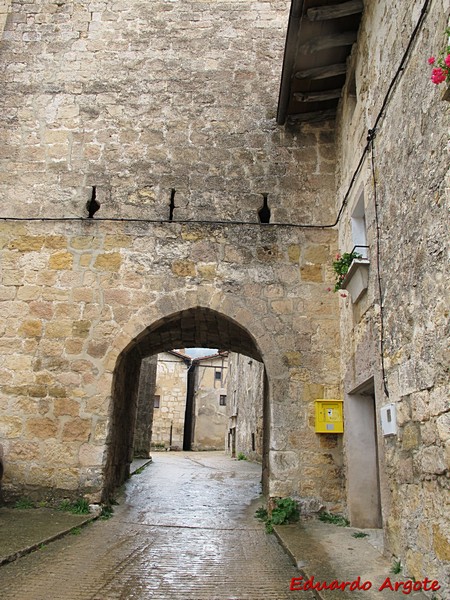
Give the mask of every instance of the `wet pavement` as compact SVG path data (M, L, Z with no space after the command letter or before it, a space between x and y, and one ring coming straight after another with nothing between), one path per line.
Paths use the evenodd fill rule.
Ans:
M263 503L260 497L261 466L250 462L233 460L221 453L155 453L152 464L130 479L112 519L95 521L74 535L70 535L0 568L0 598L7 600L281 600L289 599L310 600L314 598L311 592L289 592L291 578L299 576L297 570L274 536L265 534L263 525L254 518L255 509Z

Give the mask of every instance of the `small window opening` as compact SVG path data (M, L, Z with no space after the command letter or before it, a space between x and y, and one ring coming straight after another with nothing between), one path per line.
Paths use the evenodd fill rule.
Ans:
M160 397L159 395L155 395L154 398L154 408L160 408Z
M263 205L258 212L259 222L262 223L270 223L271 212L269 207L268 204L268 195L267 193L263 193Z
M367 236L366 229L364 197L364 193L361 192L359 199L352 213L351 222L353 244L354 246L354 251L360 254L364 258L368 258Z
M219 398L219 405L222 406L226 406L226 395L220 395Z
M252 447L252 451L255 451L256 449L255 437L255 433L251 433L251 439Z
M218 381L222 381L222 371L220 370L216 370L215 373L215 380Z
M174 212L175 206L175 202L174 200L176 191L175 189L171 189L170 205L169 212L169 221L173 221Z
M93 218L95 213L100 209L100 204L96 199L96 186L92 187L91 197L86 204L86 208L88 212L88 218Z

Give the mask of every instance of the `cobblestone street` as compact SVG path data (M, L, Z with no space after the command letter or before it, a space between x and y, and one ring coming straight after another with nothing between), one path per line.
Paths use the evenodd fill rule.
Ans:
M10 564L0 568L0 597L4 600L142 600L146 599L171 600L279 600L289 599L313 600L311 592L289 592L290 579L299 575L274 537L265 533L263 526L253 516L259 504L261 466L244 461L234 461L220 453L154 453L153 462L143 472L132 477L111 520L94 522L76 535L70 535Z

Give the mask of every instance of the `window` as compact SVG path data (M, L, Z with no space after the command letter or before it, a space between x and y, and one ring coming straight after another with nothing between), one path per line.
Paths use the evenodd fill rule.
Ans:
M365 217L364 196L363 192L361 192L360 197L352 214L351 221L353 244L356 252L362 255L363 259L368 257L367 239Z
M219 405L222 406L226 406L226 395L220 395L219 398Z
M154 398L154 408L160 408L160 395L155 395Z
M222 381L222 371L220 370L216 370L215 373L215 380L218 381Z

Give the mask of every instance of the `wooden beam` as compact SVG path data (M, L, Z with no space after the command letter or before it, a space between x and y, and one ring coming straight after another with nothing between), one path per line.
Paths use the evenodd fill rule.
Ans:
M293 94L294 97L297 102L317 102L340 98L342 90L340 88L331 90L314 92L297 92Z
M295 79L310 79L315 80L322 79L345 74L347 69L346 63L339 63L335 64L319 67L308 69L303 71L299 71L295 73Z
M313 38L299 47L299 54L311 54L326 49L351 45L357 40L357 31L349 31L342 33L334 34L323 36Z
M311 8L307 10L307 16L310 21L318 21L335 19L354 14L361 13L363 10L363 0L350 0L340 4L318 7Z
M327 109L329 110L316 111L303 113L293 114L288 115L288 120L293 123L304 122L313 122L332 119L336 117L336 109Z

